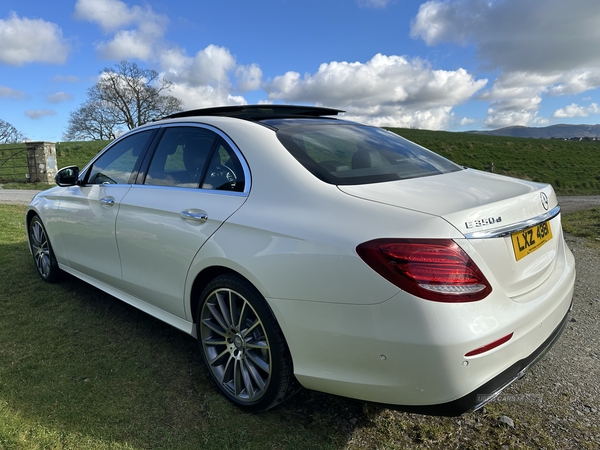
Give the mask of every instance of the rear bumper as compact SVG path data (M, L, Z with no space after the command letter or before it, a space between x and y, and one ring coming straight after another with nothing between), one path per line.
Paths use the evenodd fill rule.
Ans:
M567 246L561 246L553 272L544 283L517 300L510 298L498 288L482 301L456 304L430 302L402 293L381 304L356 305L275 299L267 299L286 337L294 363L294 373L299 382L306 388L360 400L410 412L434 415L456 415L483 406L524 372L551 347L560 334L572 305L575 277L575 263ZM507 342L481 354L466 356L472 351L510 334L512 338Z
M457 416L470 411L475 411L494 399L507 387L515 381L523 377L528 370L532 366L544 356L547 351L551 348L560 336L567 322L568 312L560 323L546 340L531 355L518 361L497 376L475 390L459 399L446 403L431 405L408 405L408 406L384 404L381 406L412 413L441 416Z

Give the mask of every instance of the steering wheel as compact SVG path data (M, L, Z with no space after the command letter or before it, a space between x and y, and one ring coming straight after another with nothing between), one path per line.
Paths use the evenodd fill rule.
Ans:
M227 189L228 190L232 190L235 188L237 177L234 171L229 167L225 165L218 165L208 174L207 178L208 184L212 185L212 189L221 190Z

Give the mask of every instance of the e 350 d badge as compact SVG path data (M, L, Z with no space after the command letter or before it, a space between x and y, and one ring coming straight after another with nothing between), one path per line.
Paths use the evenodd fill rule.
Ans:
M502 222L502 218L500 216L496 218L492 217L474 220L465 222L465 225L467 229L477 228L485 226L493 225L494 224L500 223Z

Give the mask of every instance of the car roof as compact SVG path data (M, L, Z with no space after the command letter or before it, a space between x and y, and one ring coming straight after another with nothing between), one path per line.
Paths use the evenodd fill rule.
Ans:
M326 116L335 116L346 111L337 109L311 106L295 105L285 105L264 104L260 105L246 105L226 106L191 110L175 113L161 119L172 119L203 116L217 116L238 118L253 121L258 121L270 119L297 118L312 118Z

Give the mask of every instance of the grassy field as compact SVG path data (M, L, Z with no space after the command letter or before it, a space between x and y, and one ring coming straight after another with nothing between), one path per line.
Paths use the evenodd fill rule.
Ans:
M461 165L487 171L492 162L496 173L552 184L559 195L600 195L600 144L592 142L579 142L556 140L498 137L472 134L408 129L393 129L391 130L438 153ZM57 158L59 167L78 165L81 169L99 151L109 142L103 141L67 142L57 144ZM27 184L10 183L5 188L33 187ZM4 146L0 145L0 153Z
M593 209L584 210L569 214L563 217L563 227L566 232L573 235L586 238L589 247L600 248L600 208L591 208Z
M0 449L241 449L291 449L476 448L555 448L544 411L569 406L568 399L554 399L548 404L508 402L494 402L481 411L456 418L440 418L406 414L316 392L303 391L276 409L262 414L245 414L229 404L213 385L204 367L194 339L67 275L59 284L49 285L39 279L27 248L23 218L25 206L0 205L0 390ZM582 228L591 241L600 239L600 210L596 210L582 227L582 216L572 215L571 225ZM518 425L515 429L504 425L498 419L504 415L513 418ZM518 383L507 392L519 396Z
M559 195L600 195L600 144L592 142L580 142L556 140L502 137L460 133L406 129L391 129L395 132L436 152L461 165L482 170L489 170L490 163L494 163L494 171L497 173L540 182L551 183Z

